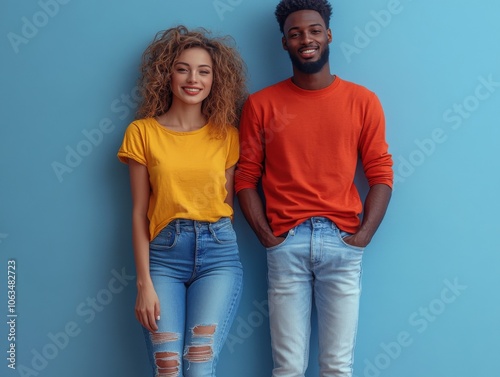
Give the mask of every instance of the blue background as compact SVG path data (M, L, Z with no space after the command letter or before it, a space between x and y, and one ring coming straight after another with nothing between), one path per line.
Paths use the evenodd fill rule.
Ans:
M141 54L156 32L182 22L189 27L205 26L218 34L232 34L248 66L250 92L290 76L291 70L273 14L276 2L262 0L178 1L154 0L20 1L6 0L1 4L0 19L1 82L0 179L0 375L4 376L147 376L146 355L141 332L133 313L135 289L130 227L131 208L127 168L115 158L125 128L133 118L135 86ZM378 94L386 111L387 135L394 158L397 184L385 220L365 254L362 305L355 359L356 377L472 377L497 375L500 303L499 202L500 182L498 165L500 90L500 3L496 1L440 1L382 0L360 2L333 1L331 69L342 78L360 83ZM265 254L237 208L235 224L246 274L244 297L219 363L218 376L269 376L271 369L266 291ZM16 262L16 370L8 369L7 260ZM306 376L318 376L316 334L311 340L311 362ZM366 183L359 177L361 191L366 193Z

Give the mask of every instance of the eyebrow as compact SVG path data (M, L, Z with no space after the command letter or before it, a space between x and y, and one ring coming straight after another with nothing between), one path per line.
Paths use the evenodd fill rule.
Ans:
M307 26L307 28L316 27L320 26L318 27L324 28L322 24L318 23L314 24L311 24ZM288 32L292 31L290 30L300 29L300 27L296 26L290 28L286 31Z
M187 63L183 62L176 62L175 65L179 64L184 65L189 67L191 66ZM206 64L202 64L197 67L204 67L213 68L210 65Z

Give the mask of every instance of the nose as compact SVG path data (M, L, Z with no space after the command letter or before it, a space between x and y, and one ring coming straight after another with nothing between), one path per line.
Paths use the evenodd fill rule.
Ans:
M302 33L301 39L301 43L304 44L309 44L312 40L310 33L306 31L307 32Z
M188 75L187 80L189 83L193 83L197 82L197 75L195 71L193 70L191 71L190 71Z

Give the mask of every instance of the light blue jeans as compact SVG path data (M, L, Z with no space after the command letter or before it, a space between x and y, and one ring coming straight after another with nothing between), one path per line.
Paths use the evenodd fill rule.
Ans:
M311 314L313 299L316 306L318 319L319 357L320 377L351 377L356 333L357 329L359 301L361 290L361 270L363 249L346 244L342 239L349 234L342 231L330 220L320 217L313 217L289 231L284 242L278 245L267 249L268 275L268 292L272 348L274 365L272 377L303 377L307 368L309 356L309 344L311 328Z
M230 219L223 218L214 223L187 220L175 220L165 227L157 237L150 242L150 271L155 289L160 301L161 311L161 318L157 323L159 330L155 333L144 330L150 360L153 370L153 377L203 377L214 376L218 357L235 316L242 292L242 270L234 231Z

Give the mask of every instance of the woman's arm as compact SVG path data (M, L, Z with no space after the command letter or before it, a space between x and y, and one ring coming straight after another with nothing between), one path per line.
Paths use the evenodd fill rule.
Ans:
M225 203L229 204L233 209L234 207L234 181L235 165L225 170L226 183L225 187L227 192L227 197L226 195Z
M149 267L149 222L147 216L150 194L149 177L147 167L133 160L129 160L129 166L130 180L133 204L132 223L133 241L134 257L136 266L137 280L137 296L135 310L136 317L141 324L151 332L157 331L156 319L160 314L160 304L151 279Z

